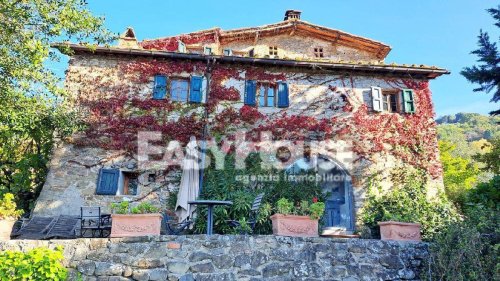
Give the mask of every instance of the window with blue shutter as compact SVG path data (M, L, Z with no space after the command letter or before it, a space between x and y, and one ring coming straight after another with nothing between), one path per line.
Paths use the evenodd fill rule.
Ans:
M253 80L247 80L245 84L245 88L244 103L245 105L254 106L256 105L256 88L257 82Z
M153 95L153 99L164 99L166 94L167 86L167 77L162 75L155 75L154 80L154 86Z
M189 100L190 102L201 103L202 101L202 85L203 77L199 76L192 76L191 79L190 91Z
M120 172L118 169L101 169L99 172L96 194L101 195L116 195L118 188L118 184Z
M289 91L287 83L283 82L278 82L278 107L282 108L290 106L289 105Z
M381 112L383 110L382 97L382 89L379 87L371 87L372 102L373 106L373 110L377 112Z
M414 94L413 90L409 89L404 89L402 90L403 108L405 113L415 113L415 109Z

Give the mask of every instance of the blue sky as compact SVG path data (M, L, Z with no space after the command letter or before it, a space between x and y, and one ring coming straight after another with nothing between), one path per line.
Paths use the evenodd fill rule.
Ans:
M499 35L498 29L493 26L493 20L485 10L499 4L495 1L485 0L422 0L414 1L392 0L352 0L348 1L332 0L307 0L199 1L144 0L140 1L107 0L103 1L89 0L89 7L97 15L106 16L106 25L112 32L122 32L128 25L133 27L139 40L174 35L218 26L224 29L255 26L278 22L283 19L284 11L288 9L297 9L302 11L302 20L366 37L389 44L392 49L385 62L434 65L448 69L453 74L441 77L431 82L437 116L461 112L472 112L485 113L497 108L498 104L489 103L492 94L472 93L474 86L466 81L459 73L463 67L473 65L476 59L470 52L477 48L477 36L481 28L490 33L490 37L497 39Z

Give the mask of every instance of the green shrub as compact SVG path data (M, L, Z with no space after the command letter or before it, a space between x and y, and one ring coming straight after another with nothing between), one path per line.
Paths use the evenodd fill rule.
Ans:
M0 200L0 219L4 219L9 218L17 219L19 217L23 214L23 210L17 210L17 206L15 202L13 201L14 197L15 196L11 193L5 193L2 200Z
M62 247L58 247L54 250L40 247L42 248L36 248L25 253L17 251L4 251L0 253L0 280L5 281L19 281L23 280L44 281L51 280L53 281L66 280L67 276L67 269L60 263L64 260Z
M285 198L282 198L278 200L276 204L276 210L278 214L288 215L292 213L293 209L293 202L292 202Z
M323 216L325 209L325 204L322 202L317 202L317 199L313 199L313 203L311 204L306 200L301 200L296 206L289 200L285 198L282 198L277 201L276 213L285 215L292 214L306 216L310 216L311 219L315 220L319 220Z
M469 191L466 197L467 199L462 209L465 217L463 221L450 225L435 236L434 240L430 247L431 256L430 261L427 265L429 269L426 278L430 280L458 280L500 280L500 264L498 258L500 254L500 208L498 204L498 194L500 187L498 175L489 182L480 184L475 188Z
M380 238L378 222L390 220L406 222L420 223L422 226L422 235L425 240L431 240L433 236L450 223L457 221L459 217L452 203L442 194L428 201L426 184L427 179L424 173L420 171L394 170L391 176L393 186L390 191L384 193L381 188L377 183L376 178L372 179L368 192L367 200L362 211L361 219L364 224L370 228L373 238Z

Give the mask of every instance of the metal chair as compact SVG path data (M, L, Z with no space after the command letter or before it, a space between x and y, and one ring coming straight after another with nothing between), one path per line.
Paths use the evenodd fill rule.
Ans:
M101 207L81 207L81 214L80 218L81 222L80 229L80 236L85 237L86 232L90 231L91 235L90 237L105 237L104 233L107 231L109 236L111 229L111 216L108 214L101 214Z
M262 198L264 197L265 193L259 193L255 198L251 207L247 223L250 227L252 234L254 231L257 221L260 207L262 202ZM240 228L240 233L243 234L249 234L245 230L241 228L241 223L237 220L229 220L228 222L230 226L237 228Z
M165 217L165 225L166 233L169 235L179 235L188 229L189 227L193 222L194 221L189 218L191 217L187 217L184 221L178 222L177 218L175 215L171 215L170 216L168 212L165 212L164 219Z

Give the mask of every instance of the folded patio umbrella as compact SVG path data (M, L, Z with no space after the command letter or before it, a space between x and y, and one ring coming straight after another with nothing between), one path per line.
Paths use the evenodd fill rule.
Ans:
M190 141L186 148L186 153L183 162L183 169L180 186L178 193L175 211L180 221L184 221L187 217L191 217L196 207L187 203L188 201L192 201L197 199L199 192L199 159L200 155L198 150L198 146L195 137L191 137Z

